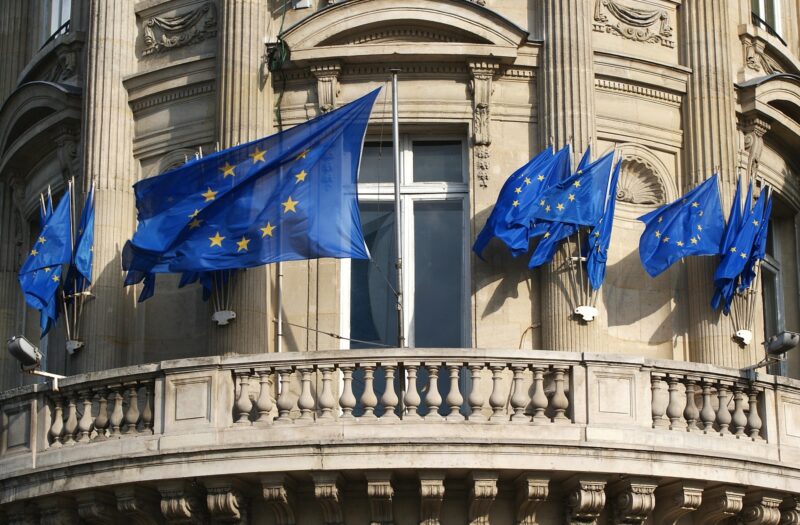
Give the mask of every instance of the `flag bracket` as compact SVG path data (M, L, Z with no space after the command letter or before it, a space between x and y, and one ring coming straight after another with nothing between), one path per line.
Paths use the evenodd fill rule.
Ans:
M223 326L229 324L228 323L236 318L236 313L231 310L218 310L213 313L211 319L219 326Z
M739 343L744 346L749 346L752 341L753 334L750 330L742 329L735 332L734 339Z
M582 305L575 308L574 315L580 317L583 321L588 322L592 322L599 314L598 309L592 306Z
M67 340L65 345L67 351L69 355L73 355L73 354L84 346L84 342L79 340L70 339Z

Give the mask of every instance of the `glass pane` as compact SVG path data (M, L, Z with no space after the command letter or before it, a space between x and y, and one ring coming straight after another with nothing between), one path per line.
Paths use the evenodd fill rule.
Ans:
M433 202L416 202L414 208L415 258L415 284L414 303L415 345L419 347L462 347L462 305L464 270L462 266L463 234L463 204L461 200Z
M772 29L777 29L776 16L776 8L775 4L776 0L765 0L765 12L762 17Z
M350 316L350 337L364 341L381 343L393 346L397 346L397 318L395 297L386 280L396 289L394 225L394 202L383 203L361 203L360 208L363 230L366 242L373 260L352 260L351 267ZM367 343L351 342L351 348L366 348L375 346Z
M413 153L413 176L414 182L463 182L462 165L462 142L457 140L441 141L413 141L412 149Z
M392 183L394 180L393 163L393 147L391 142L387 142L369 141L364 144L359 176L359 182L364 183Z
M762 288L765 340L778 333L778 299L777 280L778 276L769 269L763 263L761 269Z

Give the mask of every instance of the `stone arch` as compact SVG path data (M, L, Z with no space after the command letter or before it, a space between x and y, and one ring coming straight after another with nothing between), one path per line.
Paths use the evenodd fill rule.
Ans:
M654 153L644 146L633 143L618 144L619 158L622 162L616 195L616 199L620 205L620 210L630 212L621 214L627 218L634 218L650 209L663 205L677 198L677 187L669 175L669 169Z

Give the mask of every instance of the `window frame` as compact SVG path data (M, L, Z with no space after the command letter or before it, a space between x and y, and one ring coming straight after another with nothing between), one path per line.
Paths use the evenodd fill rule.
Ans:
M760 278L761 291L764 337L765 341L770 337L785 330L785 312L783 275L780 261L782 256L780 242L780 222L770 218L768 227L772 238L771 243L772 253L767 250L761 264ZM764 280L768 278L773 280L775 295L771 300L775 315L775 334L767 334L766 311L766 301ZM773 374L785 376L787 372L787 361L783 361L769 365L768 371Z
M767 17L767 2L771 6L774 12L774 20L770 26L777 35L782 35L782 21L781 17L782 13L782 9L781 0L755 0L751 2L751 9L755 12L757 16L769 25L770 23Z

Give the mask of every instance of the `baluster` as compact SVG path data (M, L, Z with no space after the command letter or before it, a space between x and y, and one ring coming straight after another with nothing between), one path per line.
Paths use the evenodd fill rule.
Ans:
M234 404L235 424L241 426L250 424L249 417L253 407L249 392L250 384L250 370L234 372L238 385L238 395Z
M383 365L385 373L385 389L381 399L381 402L384 408L384 412L382 418L386 418L390 420L394 420L399 419L395 412L399 399L395 391L394 379L397 366L393 365Z
M718 394L718 409L716 415L716 421L719 427L719 433L722 435L730 435L730 424L732 420L728 404L730 397L729 385L732 383L725 381L719 381Z
M106 432L109 423L108 412L108 402L107 398L108 392L106 388L102 387L95 390L98 400L98 413L94 421L94 425L96 432L94 439L94 441L103 441L107 439Z
M113 407L110 419L111 431L111 437L117 438L121 437L121 425L124 419L123 408L123 397L120 392L120 385L115 385L111 387L112 389L111 399L113 400Z
M665 376L665 374L652 372L651 375L651 412L653 421L652 426L654 428L664 428L668 426L668 424L664 417L667 406L661 393L663 384L662 380Z
M89 389L79 391L79 395L82 400L83 410L80 418L78 422L78 428L80 435L78 442L83 443L87 443L91 441L90 435L93 429L92 406L92 397Z
M270 417L273 407L273 401L271 393L271 384L269 380L270 370L259 370L257 372L259 379L259 395L256 401L256 409L259 415L256 422L264 424L270 422Z
M545 369L541 367L535 367L533 370L534 376L533 380L534 386L534 392L532 398L532 405L534 410L533 421L535 423L542 423L548 421L545 413L548 404L548 400L544 390L544 373Z
M703 425L702 429L704 433L708 433L713 432L713 427L716 416L712 403L711 385L713 380L704 378L702 381L703 383L702 390L703 406L699 416Z
M343 378L343 391L340 397L339 402L342 409L342 418L352 418L353 414L352 413L357 401L354 395L352 387L352 383L353 365L340 365L339 367L342 372Z
M446 402L450 408L450 412L446 419L455 421L464 420L464 416L460 414L460 408L464 401L464 399L459 388L459 373L461 366L460 364L448 364L447 366L449 371L450 385L448 394L446 398Z
M468 398L468 402L470 406L470 414L468 419L472 421L486 421L486 418L482 412L484 400L480 387L480 379L484 364L470 364L469 367L471 374L471 388Z
M128 408L125 414L125 423L124 434L136 434L140 413L139 414L137 383L129 383L127 388L128 398Z
M551 405L555 414L553 420L555 422L569 422L569 418L565 415L566 411L569 407L569 401L565 393L564 376L568 369L560 367L554 367L554 373L555 391L551 401Z
M733 386L734 394L734 411L732 417L732 421L735 432L734 431L736 438L745 437L745 428L747 424L747 418L744 412L744 397L742 385L736 384Z
M406 364L406 368L408 379L408 384L404 400L406 411L403 419L419 419L420 417L418 410L421 400L420 396L417 389L417 377L418 365L414 364Z
M699 416L699 410L696 404L695 395L697 391L696 385L697 377L687 376L685 382L686 406L683 414L686 421L688 431L694 431L698 430L697 423Z
M439 408L442 402L442 398L438 388L438 383L439 365L428 365L429 379L429 384L425 399L428 407L428 412L424 419L439 420L442 418L438 413Z
M335 406L336 401L332 392L332 380L333 368L329 366L319 367L322 374L322 389L318 399L321 412L318 419L333 419L333 409Z
M69 393L68 400L67 417L64 428L65 436L64 445L73 445L76 443L75 438L75 434L78 427L77 412L76 404L77 400L74 393Z
M290 391L290 381L291 369L279 369L278 372L280 379L280 391L277 403L277 407L279 412L279 416L275 422L288 423L294 422L291 418L290 413L294 405Z
M309 368L298 369L301 376L301 393L298 399L298 407L301 413L299 420L313 420L313 410L315 406L314 399L311 393L311 377L313 370Z
M502 421L506 398L501 390L502 374L505 369L505 365L495 364L491 364L490 367L492 371L492 381L493 385L489 400L490 405L492 409L492 413L490 417L491 421Z
M141 417L142 425L142 432L148 434L153 434L153 409L154 383L144 383L143 386L145 399L144 400L143 409Z
M749 410L748 419L749 435L752 440L761 440L760 431L762 427L762 422L758 410L758 401L759 389L753 386L751 386L748 393L749 401Z
M51 447L54 448L58 448L62 447L62 434L64 429L63 412L62 400L61 396L58 396L54 398L54 410L53 421L49 433L52 440Z
M512 365L513 375L513 392L510 401L514 413L510 418L511 421L518 423L530 421L524 412L528 402L527 389L524 389L523 384L524 379L523 374L526 367L523 365Z
M362 364L361 367L364 371L364 381L365 385L361 400L364 407L364 411L363 418L375 418L374 410L377 405L378 400L374 392L374 385L373 387L375 365L371 364Z
M669 402L667 407L666 414L670 422L669 428L672 430L685 428L681 418L683 411L683 407L681 401L680 390L678 385L682 376L674 374L668 374L668 388Z

